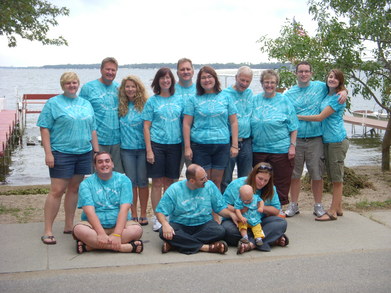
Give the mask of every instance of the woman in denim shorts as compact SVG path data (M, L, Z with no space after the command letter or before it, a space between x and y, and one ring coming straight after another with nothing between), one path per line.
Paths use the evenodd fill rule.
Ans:
M154 212L160 200L163 190L165 191L175 180L179 179L180 164L182 153L182 127L183 100L181 96L175 95L175 79L173 74L169 68L162 68L157 71L151 86L155 94L147 100L142 115L144 122L144 136L146 148L147 168L148 177L152 179L151 202ZM161 226L155 216L152 218L153 224L153 230L158 231Z
M346 89L344 85L344 77L343 72L337 69L333 69L328 74L326 78L326 83L329 91L327 96L323 100L321 104L321 113L317 115L303 116L298 115L299 120L312 121L322 121L323 139L326 165L328 176L333 185L333 194L331 206L327 212L322 216L315 218L318 221L328 221L337 220L337 216L343 216L342 205L344 167L344 161L349 145L343 120L343 115L346 107L346 103L340 104L338 101L339 96L337 93Z
M119 113L120 119L121 159L125 173L132 182L133 196L133 201L131 208L132 220L138 222L142 225L147 225L148 221L146 213L149 195L146 161L145 140L144 142L143 126L142 111L147 100L147 92L144 86L137 76L128 76L123 79L119 89ZM140 202L140 218L137 217L138 213L137 205L138 199Z
M197 91L196 96L190 97L186 103L184 112L183 127L183 131L185 150L185 158L203 167L207 173L209 179L213 181L220 190L220 187L225 168L228 163L229 157L236 157L238 153L238 132L237 109L231 97L221 92L220 82L219 82L216 71L210 66L204 66L199 71L196 84ZM232 143L230 146L230 132L232 139Z
M52 226L61 204L62 195L65 193L64 209L65 209L65 221L64 234L71 234L73 227L73 223L78 197L78 191L79 185L86 174L91 174L92 168L92 150L99 151L99 148L97 139L95 118L93 108L89 102L77 96L80 83L78 76L72 72L66 72L61 77L60 82L64 93L48 100L43 109L39 117L37 124L40 128L43 146L45 154L45 162L49 169L51 180L51 184L49 193L45 202L44 211L44 235L40 238L44 244L56 244L56 240L53 235Z

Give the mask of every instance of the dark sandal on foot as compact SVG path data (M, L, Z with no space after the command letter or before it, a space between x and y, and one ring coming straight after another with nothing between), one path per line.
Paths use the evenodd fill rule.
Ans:
M131 244L132 248L131 254L132 253L141 253L143 250L143 241L141 240L136 240L134 241L130 241L129 244ZM137 242L141 242L139 244L135 243ZM141 247L141 249L140 250L136 250L139 249L139 248Z
M286 247L289 243L289 239L284 233L279 239L275 241L275 245L283 247Z
M250 251L252 250L250 242L249 243L245 243L241 241L239 241L237 248L237 254L243 254L245 252Z
M226 242L221 240L222 241L215 242L211 244L209 244L209 248L208 252L214 253L225 254L228 250L228 246Z
M148 218L146 217L140 217L139 220L140 225L144 226L148 225Z
M86 244L79 240L76 240L76 250L77 254L81 254L88 251L87 250Z
M64 229L63 234L72 234L72 230L69 231L65 230Z
M56 240L54 236L50 235L52 236L50 236L45 235L41 237L41 241L45 244L48 245L52 245L56 244ZM50 241L47 241L48 240Z
M167 253L172 250L172 247L168 242L164 241L162 247L161 251L163 254Z
M325 214L320 217L315 218L316 221L332 221L337 220L337 217L327 212Z

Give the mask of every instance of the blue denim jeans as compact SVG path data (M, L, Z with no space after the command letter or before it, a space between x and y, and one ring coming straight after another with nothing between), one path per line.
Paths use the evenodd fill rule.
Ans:
M146 153L145 149L133 150L121 149L121 158L123 166L126 176L130 178L133 187L138 187L142 188L148 186L147 172L146 163Z
M235 163L237 166L237 178L247 176L251 172L252 168L252 141L250 137L238 143L239 151L238 156L234 158L230 158L227 166L225 169L221 185L221 190L223 194L226 188L232 180Z

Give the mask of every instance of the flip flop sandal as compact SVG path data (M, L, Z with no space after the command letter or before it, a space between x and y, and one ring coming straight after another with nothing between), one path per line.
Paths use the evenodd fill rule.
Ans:
M161 252L164 254L167 253L172 250L172 247L168 242L164 241L163 243Z
M72 234L72 230L68 231L65 231L64 229L63 234Z
M148 218L146 217L140 217L139 220L140 225L145 226L149 224L148 222Z
M211 244L209 244L209 248L208 252L214 253L225 254L228 250L228 246L226 242L222 240L219 241ZM223 250L221 249L223 246Z
M323 216L315 218L316 221L321 221L319 222L326 221L332 221L337 220L337 217L327 212L323 215ZM327 218L324 218L324 216L327 216Z
M45 244L48 245L52 245L56 244L56 240L54 236L49 236L45 235L41 237L41 241ZM48 240L50 241L45 241Z
M77 254L81 254L85 252L87 252L86 244L79 240L76 240L76 250Z
M134 241L130 241L129 244L131 244L132 248L131 254L132 253L140 253L142 252L144 247L143 246L143 241L141 240L136 240ZM141 250L137 251L138 246L139 247L141 247ZM140 242L140 244L136 244L136 242Z

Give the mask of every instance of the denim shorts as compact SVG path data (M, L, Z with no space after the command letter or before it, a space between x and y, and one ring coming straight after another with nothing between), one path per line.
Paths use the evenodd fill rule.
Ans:
M75 175L86 175L92 173L92 151L88 152L84 154L70 154L62 153L57 151L53 151L52 153L54 157L54 167L49 169L50 178L67 178L65 179L71 178Z
M147 173L149 178L159 178L166 177L172 179L179 179L180 173L180 165L182 153L182 143L176 144L161 144L151 141L151 145L155 158L154 164L147 163Z
M121 157L122 163L125 173L130 179L133 187L138 187L142 188L148 186L147 169L146 164L146 153L145 149L129 150L131 149L121 149Z
M192 162L201 166L206 170L213 169L224 170L228 164L230 157L230 144L202 144L191 142L191 147L193 154L193 158Z

